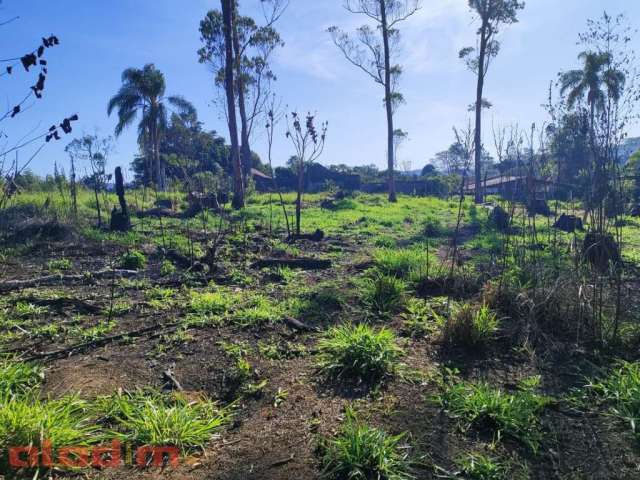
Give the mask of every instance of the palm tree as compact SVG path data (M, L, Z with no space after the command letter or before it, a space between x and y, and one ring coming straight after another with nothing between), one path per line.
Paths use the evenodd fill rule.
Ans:
M166 178L164 166L160 154L160 140L167 126L167 109L165 101L172 105L182 112L194 110L193 105L180 96L170 96L165 98L166 85L164 75L152 64L147 64L142 69L128 68L122 74L122 85L117 94L112 97L108 104L108 115L117 108L118 122L115 128L115 135L119 136L124 130L134 122L140 112L141 118L138 128L138 141L142 148L153 163L153 179L159 190L164 191L166 187ZM146 164L147 178L150 178L149 165Z
M612 64L612 54L604 52L581 52L578 58L583 62L583 69L565 72L560 75L560 85L563 96L567 91L567 107L574 108L576 104L586 96L587 101L590 111L590 129L593 136L595 116L596 111L604 109L607 98L615 102L620 99L626 79L624 73L614 68Z

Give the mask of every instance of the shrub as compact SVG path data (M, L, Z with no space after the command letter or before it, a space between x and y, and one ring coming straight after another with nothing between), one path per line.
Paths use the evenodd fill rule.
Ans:
M145 268L147 261L146 256L142 252L135 250L131 250L124 254L121 258L120 264L122 268L129 270L139 270Z
M365 278L361 283L362 303L371 311L376 315L385 316L399 310L403 303L406 286L402 280L396 277L377 272L371 277Z
M589 392L595 395L600 402L609 407L613 415L629 423L631 429L638 440L640 440L640 432L637 426L640 420L640 363L632 363L623 361L605 378L598 382L593 381L589 383L587 387Z
M322 372L336 379L368 384L375 384L386 376L393 374L397 369L397 363L403 352L397 345L395 337L392 331L385 328L376 330L366 325L361 324L355 326L347 324L332 328L325 333L318 343L319 357L319 367Z
M322 455L322 478L337 480L408 480L414 477L410 473L410 463L407 452L408 447L403 444L404 434L393 436L380 429L361 423L351 409L347 409L345 421L339 433L333 438L326 438L321 441L320 448Z
M43 372L41 368L35 365L19 362L13 362L8 360L0 361L0 401L4 401L10 397L17 396L23 396L31 392L39 384L43 377Z
M169 399L156 394L146 395L138 393L136 394L123 394L102 399L102 407L105 411L107 422L112 423L117 431L116 435L124 441L138 445L173 446L180 448L183 452L196 447L201 447L213 439L230 420L230 412L218 408L211 402L203 400L194 403L179 395Z
M488 343L492 338L498 329L499 325L499 321L496 314L490 310L488 306L484 305L478 309L471 305L466 304L459 308L450 316L449 316L444 324L443 336L445 341L450 344L468 347L476 347Z
M540 377L531 377L521 382L518 391L514 393L506 393L483 382L475 384L470 382L458 381L444 386L444 392L439 398L440 404L454 417L461 419L466 429L472 426L489 428L494 434L498 442L505 434L522 442L535 452L542 437L541 430L541 423L538 415L550 402L550 398L534 393L540 381Z

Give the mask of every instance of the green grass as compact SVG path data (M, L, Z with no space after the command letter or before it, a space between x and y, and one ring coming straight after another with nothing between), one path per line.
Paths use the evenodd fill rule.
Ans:
M405 435L391 435L380 429L368 425L360 421L349 407L346 412L346 418L339 432L335 437L322 439L320 445L322 470L320 478L335 480L408 480L414 478L410 473L410 459L408 453L408 447L405 443Z
M3 360L0 363L0 402L11 397L22 397L32 392L40 383L44 376L42 369L36 365L17 361Z
M65 271L69 270L73 267L73 263L68 259L57 259L51 260L47 262L47 269L54 272L57 271Z
M411 298L406 303L406 307L405 312L401 315L403 319L403 332L413 337L423 337L428 336L437 332L441 329L446 320L441 315L436 312L430 303L423 299Z
M509 472L506 466L495 459L486 455L479 453L471 453L461 458L456 462L467 480L506 480Z
M597 400L608 408L613 415L628 423L632 431L638 440L640 440L640 431L639 427L640 419L640 363L632 363L623 361L606 377L598 381L592 381L587 386L587 393L595 396Z
M269 323L274 323L282 319L282 311L279 306L264 295L256 294L251 297L248 302L232 314L230 321L243 327L257 326Z
M120 262L120 266L125 269L130 270L140 270L145 268L147 263L147 259L145 255L141 252L136 250L132 250L122 255Z
M43 440L49 440L53 447L84 446L94 443L98 443L102 438L92 416L90 406L87 402L73 396L49 401L43 401L35 399L14 397L0 404L0 450L4 451L11 446L41 446Z
M443 333L443 337L446 342L450 344L469 348L478 347L486 344L493 338L499 327L499 321L496 314L490 310L488 306L484 305L479 308L466 304L456 309L447 319L444 324Z
M374 262L377 268L382 272L387 275L405 279L408 279L413 272L418 271L425 271L429 269L429 265L433 260L433 252L428 253L426 249L419 246L408 249L385 248L374 251Z
M399 311L404 303L405 293L407 288L405 283L402 279L379 272L373 272L372 276L366 277L360 281L359 287L362 303L371 313L377 316L384 317L388 316Z
M160 395L138 393L116 395L101 400L101 408L108 423L114 426L114 435L124 441L135 445L174 446L185 452L195 448L201 448L216 437L230 420L231 416L228 410L218 408L215 404L208 401L191 402L179 395L169 399Z
M549 403L550 399L535 392L540 380L540 377L531 377L521 382L517 391L511 393L495 388L484 382L474 383L456 380L443 386L443 392L438 398L439 403L445 408L449 415L460 420L465 429L472 427L490 430L494 435L494 441L499 442L504 435L509 436L521 442L536 453L543 438L541 426L540 414Z
M208 292L191 292L189 305L191 312L204 317L219 317L224 315L228 312L234 301L230 292L224 291L222 289Z
M332 328L325 333L318 343L318 365L321 372L337 380L373 385L397 372L399 360L403 352L396 342L396 338L391 330L385 328L375 329L365 324L353 325L346 324Z

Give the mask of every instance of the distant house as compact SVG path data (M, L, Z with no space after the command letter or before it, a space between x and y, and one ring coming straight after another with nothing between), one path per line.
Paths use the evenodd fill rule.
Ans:
M547 197L555 192L557 184L548 179L535 178L524 176L512 176L507 175L489 178L482 181L480 187L484 195L499 195L506 199L519 200L526 198L528 192L534 191L537 198L542 198ZM475 183L467 183L465 187L465 194L473 195L476 191L476 187Z

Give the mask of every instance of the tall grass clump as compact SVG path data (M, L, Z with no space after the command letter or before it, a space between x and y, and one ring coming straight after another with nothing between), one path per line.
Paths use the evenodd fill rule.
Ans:
M101 441L98 429L91 414L91 410L86 402L77 397L73 396L49 401L41 401L36 399L12 397L0 404L0 450L4 451L13 446L30 446L41 447L43 440L51 441L52 448L74 446L84 446Z
M406 285L404 281L399 278L379 272L375 272L369 277L365 277L360 284L360 290L362 301L365 307L375 315L384 317L397 312L403 306L406 289Z
M509 472L507 466L488 456L480 453L471 453L460 459L456 462L468 480L506 480Z
M484 305L479 308L466 304L455 310L447 319L444 323L443 333L443 337L446 343L453 345L467 347L477 347L485 345L493 338L499 327L499 321L497 316L488 306Z
M120 266L125 269L130 270L139 270L144 269L147 263L147 259L145 255L141 252L136 250L131 250L122 255L120 262Z
M504 435L514 438L536 452L543 437L541 429L541 423L539 415L550 402L549 398L535 393L540 381L540 377L532 377L521 381L515 393L507 393L484 382L474 383L457 380L445 385L442 393L438 400L452 417L460 419L465 429L472 427L480 429L489 429L494 435L495 441L500 441Z
M427 251L416 248L407 249L387 248L383 248L374 251L374 262L377 269L387 275L394 276L400 278L407 279L412 271L425 269L429 262L429 256Z
M640 363L634 363L623 361L605 378L598 381L592 381L587 385L588 393L594 395L599 402L609 408L612 414L628 423L637 440L640 440L640 431L637 426L640 421Z
M116 430L115 435L123 441L138 445L165 446L175 446L184 452L194 448L201 447L215 438L230 420L231 416L227 410L218 408L214 403L204 400L193 403L178 395L169 399L157 394L146 395L142 393L118 395L101 400L106 419Z
M372 385L393 374L397 371L399 360L402 354L402 350L396 343L396 338L391 330L385 328L375 329L365 324L353 325L346 324L332 328L325 333L318 343L319 354L318 365L321 372L334 379L362 384Z
M346 418L339 433L335 437L323 439L320 444L322 469L321 478L335 480L408 480L414 478L410 473L410 461L408 453L408 446L404 444L405 434L391 435L382 430L360 422L353 411L349 408L346 413Z
M39 366L21 362L16 362L8 360L0 360L0 402L11 397L22 396L29 394L39 385L43 377L43 371Z

